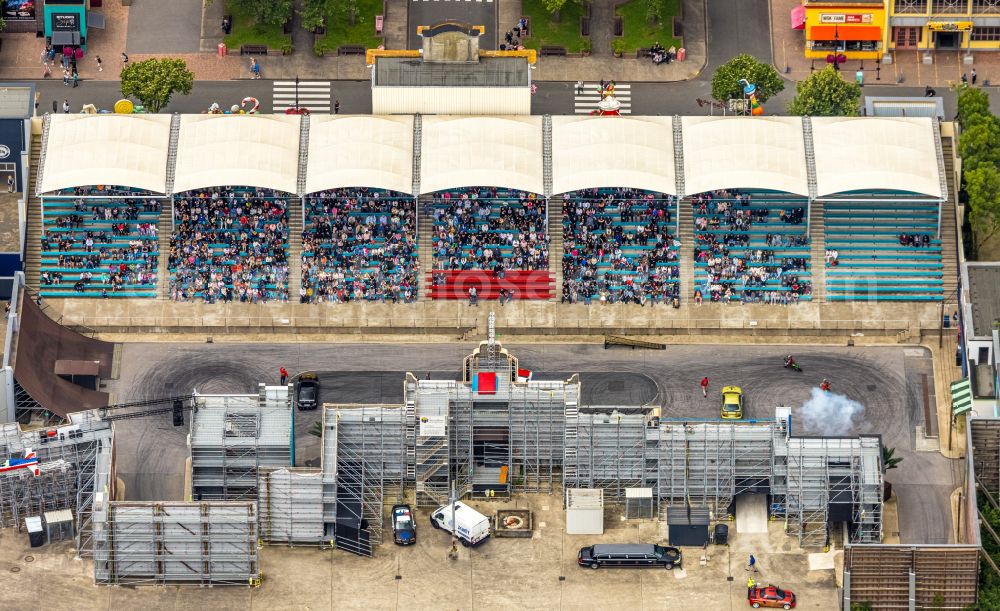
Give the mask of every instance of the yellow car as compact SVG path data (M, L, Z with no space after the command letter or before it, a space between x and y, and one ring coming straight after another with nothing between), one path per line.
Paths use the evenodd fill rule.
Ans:
M724 386L721 391L723 399L721 410L721 417L724 419L741 419L743 416L743 396L742 389L737 386Z

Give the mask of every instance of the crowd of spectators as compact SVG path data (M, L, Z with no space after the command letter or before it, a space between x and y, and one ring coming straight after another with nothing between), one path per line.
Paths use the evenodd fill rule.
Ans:
M494 189L472 189L460 192L444 192L433 203L433 227L432 244L435 269L452 270L492 270L501 278L507 270L544 270L548 268L548 238L546 230L546 204L544 198L518 191L498 191Z
M141 213L159 214L160 202L154 199L129 198L110 200L74 200L71 208L56 207L57 200L47 200L45 207L45 226L40 239L43 259L55 259L55 265L42 265L40 281L44 287L59 288L64 284L64 270L85 270L74 274L73 289L84 294L92 284L98 284L106 297L108 287L113 294L128 286L152 287L156 285L158 260L157 222L139 222ZM72 195L88 195L92 193L125 195L132 193L125 189L100 187L71 189Z
M929 247L931 243L931 236L927 234L913 234L901 233L898 238L900 245L905 246L911 246L916 248L925 247Z
M410 303L418 297L419 262L417 252L415 201L412 197L394 196L372 189L338 189L312 194L306 201L306 226L302 235L302 286L300 290L300 303L328 302L375 301L397 303Z
M272 190L237 187L222 187L188 192L175 200L175 227L170 240L169 266L171 270L170 295L173 300L189 300L201 298L210 303L217 301L262 302L288 299L288 221L286 196Z
M590 304L594 299L603 303L676 303L679 287L678 242L672 231L673 212L676 204L675 198L633 189L589 189L566 194L563 206L563 229L564 241L562 302Z
M701 303L706 296L713 302L728 302L737 298L744 303L771 303L790 304L797 303L800 297L811 293L811 284L795 272L809 272L809 256L784 256L780 250L808 246L808 237L804 234L794 235L766 232L760 245L754 226L770 226L772 219L786 224L799 225L804 220L805 207L781 207L776 210L753 200L751 194L717 191L696 196L692 204L695 217L695 263L704 263L705 277L697 285L695 304Z

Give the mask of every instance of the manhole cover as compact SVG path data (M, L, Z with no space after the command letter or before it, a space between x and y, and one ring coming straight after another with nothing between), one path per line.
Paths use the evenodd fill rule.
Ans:
M876 391L877 386L875 385L867 385L867 387L866 387L869 392L873 392Z
M33 562L34 561L34 557L30 555L26 556L25 555L24 562L29 563Z
M17 566L14 566L10 568L10 572L13 573L17 573L21 571L21 568Z

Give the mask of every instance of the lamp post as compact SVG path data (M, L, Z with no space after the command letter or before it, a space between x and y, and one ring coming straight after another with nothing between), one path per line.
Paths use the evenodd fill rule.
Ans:
M835 24L835 41L833 57L833 65L834 69L838 71L840 70L839 63L839 26Z

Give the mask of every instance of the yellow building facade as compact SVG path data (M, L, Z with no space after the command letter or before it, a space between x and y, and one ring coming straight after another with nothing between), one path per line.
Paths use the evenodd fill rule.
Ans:
M887 48L891 50L971 50L1000 50L1000 0L886 0L889 12L889 34Z
M838 1L823 1L803 0L804 14L800 13L804 21L805 45L806 58L832 60L834 54L848 60L879 59L884 55L887 35L887 12L884 0Z

